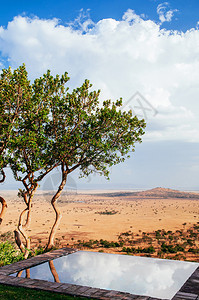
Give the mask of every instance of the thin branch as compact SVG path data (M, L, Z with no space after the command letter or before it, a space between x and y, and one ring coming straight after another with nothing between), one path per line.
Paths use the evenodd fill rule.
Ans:
M5 173L3 169L1 169L0 172L1 176L2 174L2 179L0 179L0 183L3 183L4 182L6 177Z

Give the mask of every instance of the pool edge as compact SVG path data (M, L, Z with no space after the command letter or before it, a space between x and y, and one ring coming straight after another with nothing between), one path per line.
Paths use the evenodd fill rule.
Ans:
M188 300L186 299L193 300L199 300L199 267L197 267L197 268L187 280L181 288L174 296L172 299L173 300Z

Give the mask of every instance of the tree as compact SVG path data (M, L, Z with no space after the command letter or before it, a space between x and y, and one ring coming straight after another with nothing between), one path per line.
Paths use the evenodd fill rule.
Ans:
M95 171L108 178L110 167L124 161L130 151L134 151L134 144L141 141L141 137L144 133L145 124L144 120L138 120L137 116L132 116L132 112L121 111L122 101L121 99L112 104L110 100L104 101L100 107L99 98L100 91L89 91L92 86L87 79L80 88L74 89L72 93L64 93L64 89L61 95L56 94L51 100L50 113L52 117L49 124L48 131L48 138L53 141L49 149L55 159L60 162L62 178L59 186L51 201L54 210L56 215L55 221L50 233L47 248L52 248L54 245L54 237L59 225L62 216L61 212L57 206L57 201L61 194L66 183L68 174L79 168L80 170L80 176L87 176Z
M13 131L8 144L7 159L12 170L16 180L22 182L24 189L19 189L18 195L22 197L26 206L20 215L17 229L15 231L15 239L18 246L23 253L25 258L27 258L29 254L30 244L30 238L27 231L30 225L33 197L38 187L39 182L52 170L61 163L55 159L49 151L52 140L47 137L46 130L51 118L50 113L49 106L51 102L51 98L55 92L56 86L61 81L64 85L68 80L67 72L61 77L52 78L49 71L42 77L36 80L31 85L26 74L23 84L24 84L24 90L23 97L25 100L21 109L20 117L17 126ZM25 246L22 241L20 235L24 236L25 242Z
M13 172L15 179L23 184L24 189L19 189L19 194L24 200L25 208L20 215L17 229L15 235L16 243L27 258L29 253L30 245L30 239L27 233L27 229L30 225L33 197L41 180L56 167L60 167L62 176L59 186L51 201L56 217L50 233L47 248L53 247L55 234L62 216L61 212L57 206L57 201L61 194L66 183L68 174L79 168L80 176L87 176L95 171L108 178L110 167L124 161L134 149L136 142L141 142L141 137L144 133L145 122L132 115L131 111L121 112L122 100L118 100L114 103L109 100L105 101L100 106L99 97L100 91L90 91L92 86L87 79L80 88L75 89L69 94L66 84L69 79L67 73L53 77L49 71L31 84L24 65L12 73L10 69L4 72L8 72L10 77L4 88L9 110L14 113L3 114L5 101L1 101L1 130L3 134L1 138L1 145L2 149L0 171L8 163ZM25 246L22 242L21 234L25 240Z
M4 182L6 177L4 169L7 165L7 159L5 153L7 149L7 146L14 128L17 129L19 117L22 105L23 105L24 99L23 95L25 91L24 88L24 80L26 77L26 71L24 65L19 67L19 68L12 72L11 68L3 69L0 78L0 183ZM0 197L0 202L2 205L2 209L0 215L0 223L2 222L7 206L5 199L2 197Z

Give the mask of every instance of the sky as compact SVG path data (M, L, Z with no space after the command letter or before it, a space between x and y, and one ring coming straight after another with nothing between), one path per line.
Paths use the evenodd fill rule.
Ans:
M138 1L130 0L74 1L43 1L14 1L1 1L0 20L0 69L10 66L14 69L25 62L31 81L45 73L49 68L53 75L61 74L67 71L71 79L69 85L70 89L80 86L87 77L93 85L93 89L101 90L100 102L106 99L114 100L123 97L123 110L131 109L135 115L146 120L147 125L142 143L137 145L130 159L119 165L112 167L110 171L110 181L106 180L96 174L84 179L78 179L78 172L71 174L67 185L73 190L84 189L145 189L157 187L173 188L184 190L199 190L198 180L199 176L199 43L199 2L195 0L185 1L181 0L169 1L148 0ZM41 189L45 187L51 188L58 179L61 173L57 170L41 183ZM3 185L3 189L15 189L20 185L14 181L11 172L7 169L7 180Z

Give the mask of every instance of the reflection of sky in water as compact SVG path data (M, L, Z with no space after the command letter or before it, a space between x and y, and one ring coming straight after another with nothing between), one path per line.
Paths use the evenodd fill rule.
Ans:
M100 288L116 290L141 295L146 295L161 298L165 298L169 299L173 297L176 292L180 289L183 284L195 270L199 264L187 262L166 260L132 256L112 254L88 252L84 251L78 251L78 252L58 258L53 261L60 280L62 282ZM44 279L42 280L54 281L48 263L45 263L30 269L31 278ZM23 277L25 272L23 272Z

